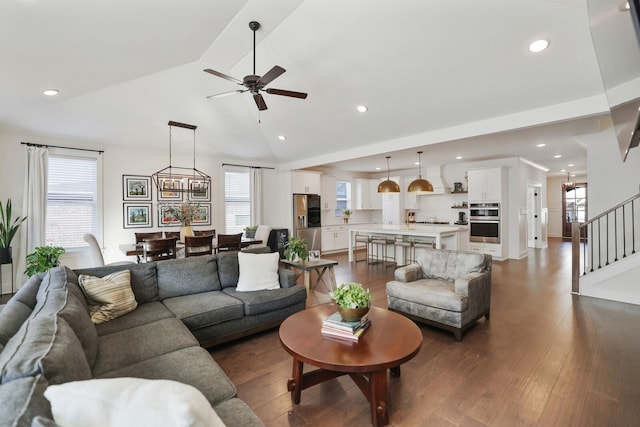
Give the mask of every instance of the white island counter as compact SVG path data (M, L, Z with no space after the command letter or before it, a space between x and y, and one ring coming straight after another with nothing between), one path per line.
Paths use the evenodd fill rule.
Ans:
M412 225L408 226L404 225L399 226L377 225L371 225L353 226L349 227L349 245L348 250L349 262L352 262L354 258L354 242L356 234L382 235L400 237L404 240L415 238L433 239L436 248L444 248L454 250L465 250L468 239L468 226L446 225Z

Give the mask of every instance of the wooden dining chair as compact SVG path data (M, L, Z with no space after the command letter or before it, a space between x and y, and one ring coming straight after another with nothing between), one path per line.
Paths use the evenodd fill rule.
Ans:
M150 262L171 259L175 259L177 253L176 246L177 238L170 238L168 239L152 239L143 241L143 262Z
M241 251L241 245L242 233L237 234L219 234L217 238L217 245L216 252Z
M141 243L146 240L153 239L161 239L163 238L163 234L160 230L160 232L137 232L135 233L136 243L137 244Z
M185 236L185 257L208 255L211 255L213 252L213 235L206 235L202 236Z
M194 235L197 236L205 236L210 235L213 237L217 236L216 235L216 231L215 229L211 229L209 230L194 230Z
M179 231L175 232L171 232L165 231L164 234L164 238L175 238L179 240L180 238L180 233Z

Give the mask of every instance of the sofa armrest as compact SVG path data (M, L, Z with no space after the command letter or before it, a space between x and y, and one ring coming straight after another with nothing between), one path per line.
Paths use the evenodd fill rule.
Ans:
M482 272L477 272L469 273L456 279L454 283L455 292L468 296L473 292L473 287L485 287L490 286L490 281L491 277L490 272L486 271Z
M283 268L279 268L278 271L280 286L282 288L288 288L296 285L297 276L293 270Z
M398 268L394 272L394 277L396 281L403 282L411 282L420 279L422 276L422 270L419 264L414 263L403 267Z

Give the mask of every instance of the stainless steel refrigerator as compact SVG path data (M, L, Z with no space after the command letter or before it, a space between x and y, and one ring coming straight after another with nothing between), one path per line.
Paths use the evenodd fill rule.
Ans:
M304 239L307 243L308 250L321 250L321 241L322 237L321 230L321 206L320 195L310 194L293 194L293 231L292 235L300 239Z

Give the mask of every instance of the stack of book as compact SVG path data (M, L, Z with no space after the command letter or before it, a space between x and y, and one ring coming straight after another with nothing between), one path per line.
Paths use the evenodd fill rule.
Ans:
M358 341L370 326L371 322L367 315L363 316L360 321L354 322L347 322L343 321L340 313L336 312L323 321L321 330L321 334L328 337L353 341Z

